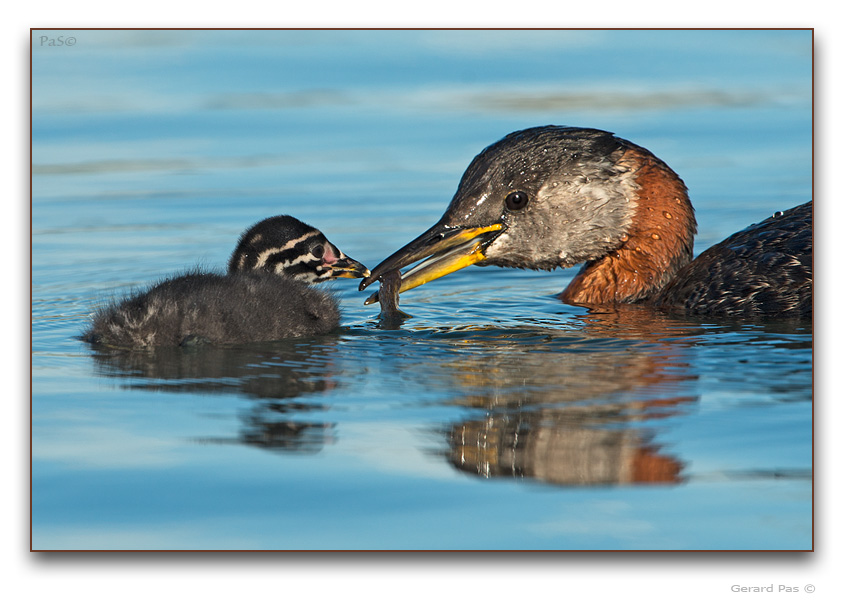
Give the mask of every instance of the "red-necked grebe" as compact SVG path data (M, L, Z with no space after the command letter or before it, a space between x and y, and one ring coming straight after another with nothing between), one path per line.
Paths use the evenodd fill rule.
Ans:
M685 184L672 169L646 149L604 131L571 127L545 126L514 132L483 150L469 165L447 210L433 227L383 261L361 283L362 290L388 271L423 261L402 275L401 293L471 264L548 270L585 264L560 297L565 303L590 307L599 307L627 303L645 303L666 311L700 315L793 317L806 318L812 314L812 202L781 212L724 240L692 260L696 222Z

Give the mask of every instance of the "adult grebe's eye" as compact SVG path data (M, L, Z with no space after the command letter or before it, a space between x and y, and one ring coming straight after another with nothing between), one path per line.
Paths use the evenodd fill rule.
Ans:
M525 192L515 191L507 195L505 199L505 206L510 210L514 211L523 209L528 203L528 196Z

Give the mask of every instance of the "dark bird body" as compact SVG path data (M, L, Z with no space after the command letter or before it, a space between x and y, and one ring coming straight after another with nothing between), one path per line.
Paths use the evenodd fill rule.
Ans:
M339 325L340 314L337 302L331 294L316 289L309 284L339 277L361 277L369 273L363 265L344 255L317 230L291 217L281 216L261 221L243 234L230 260L228 273L222 274L197 270L163 280L142 292L112 303L97 312L82 339L91 343L128 348L206 344L239 344L329 333Z
M666 310L698 315L758 315L811 317L812 310L812 203L810 202L783 212L734 234L708 249L678 272L675 276L652 300L653 304Z
M402 275L401 293L471 264L550 270L584 263L583 267L559 297L566 303L594 308L629 303L648 304L659 310L689 314L746 317L810 318L812 307L812 202L779 214L728 238L692 260L696 222L685 184L669 166L645 149L602 130L549 126L515 132L483 150L469 165L446 212L433 227L380 263L361 284L361 290L387 271L422 261Z

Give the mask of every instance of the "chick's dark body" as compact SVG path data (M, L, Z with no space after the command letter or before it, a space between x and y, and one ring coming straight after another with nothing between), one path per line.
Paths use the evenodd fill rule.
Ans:
M318 230L292 217L284 215L263 220L243 233L229 261L229 270L225 274L196 270L163 280L138 293L110 303L96 312L83 338L90 343L123 348L212 344L238 344L324 334L336 328L341 320L338 302L331 293L315 289L312 284L340 277L347 278L362 277L370 273L363 265L345 255Z
M245 273L223 274L197 271L164 280L144 291L107 308L94 315L91 328L85 337L87 341L118 347L176 346L203 343L218 345L277 340L285 338L325 334L336 328L340 321L339 307L333 296L294 279L269 273Z

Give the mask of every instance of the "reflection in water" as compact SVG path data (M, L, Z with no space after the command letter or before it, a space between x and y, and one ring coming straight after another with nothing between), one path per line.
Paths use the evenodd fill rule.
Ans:
M525 478L558 485L615 485L637 483L681 483L683 462L653 442L654 433L647 430L642 423L676 414L695 402L698 397L672 395L695 378L685 356L700 327L633 307L582 316L581 338L565 353L547 351L556 344L553 339L532 346L501 345L452 364L463 389L481 390L456 397L453 402L485 411L484 418L472 418L452 426L445 434L449 447L447 460L459 470L486 478L498 477Z
M312 454L320 451L326 445L333 441L332 433L334 424L318 422L305 422L289 420L274 421L269 419L266 411L262 410L243 418L244 425L237 441L244 444L274 451Z
M634 306L590 312L580 318L585 339L565 353L547 351L554 339L531 345L499 343L449 365L464 390L476 390L454 398L453 403L484 410L485 415L452 425L445 433L449 462L461 471L486 478L498 477L525 478L558 485L606 485L683 482L683 462L652 441L655 434L643 425L688 410L698 399L697 395L675 395L698 377L690 365L696 362L688 352L713 329L694 321L679 319ZM765 331L786 334L798 332L801 324L779 322L760 325ZM719 325L719 333L745 329L739 325ZM797 345L811 344L805 339Z
M336 369L332 369L333 344L322 340L318 344L307 341L285 342L237 347L161 348L147 351L139 350L96 351L93 355L98 373L103 376L129 379L123 387L167 392L200 394L235 393L251 401L249 409L240 415L241 429L236 439L203 438L200 443L240 443L268 450L293 453L316 453L333 441L333 423L299 420L299 414L326 410L324 405L292 399L322 393L335 387Z
M366 380L400 388L427 389L459 415L435 426L446 446L441 454L455 469L484 478L505 477L561 485L677 484L684 481L684 461L656 440L660 428L671 427L670 417L695 409L701 365L696 346L753 342L754 336L779 335L784 348L804 347L812 342L791 324L713 325L656 314L640 307L625 307L574 317L553 327L532 324L508 328L412 329L385 331L377 328L350 330L348 336L245 346L238 348L203 347L194 349L169 348L152 351L100 351L93 355L100 375L125 379L124 387L173 392L234 393L250 401L249 409L240 414L240 431L235 439L204 438L201 443L237 443L285 453L315 453L334 441L338 424L313 417L330 406L310 399L328 393L332 403L344 401L343 390L367 371ZM381 452L395 452L384 443ZM373 341L381 352L373 354Z
M468 421L455 426L449 433L450 461L458 469L487 478L494 477L528 478L559 485L611 485L635 483L679 483L682 465L679 460L671 456L660 454L660 448L648 442L647 436L633 429L609 430L600 428L600 419L595 419L595 428L574 425L568 420L565 409L513 415L492 415L486 420Z

